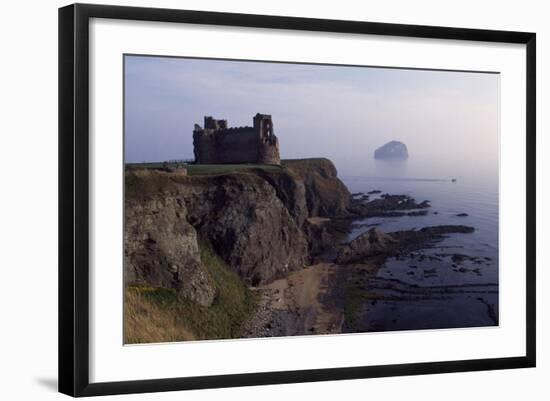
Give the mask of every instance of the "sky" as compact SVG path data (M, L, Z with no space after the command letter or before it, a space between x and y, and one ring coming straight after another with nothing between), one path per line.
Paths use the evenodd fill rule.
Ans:
M255 113L272 114L275 135L279 138L281 158L327 157L333 161L342 175L369 175L372 171L374 149L391 140L402 141L408 146L409 163L424 167L419 174L437 176L438 172L476 167L480 171L493 171L498 168L499 106L499 74L386 68L336 66L160 57L125 56L125 162L147 162L193 158L192 132L195 122L202 126L205 115L228 120L229 127L251 125Z

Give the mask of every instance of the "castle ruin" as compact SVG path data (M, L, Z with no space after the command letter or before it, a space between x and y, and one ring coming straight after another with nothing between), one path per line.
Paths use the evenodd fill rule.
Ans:
M271 115L257 113L253 119L253 126L237 127L228 127L227 120L217 120L209 116L204 116L204 128L195 123L193 134L193 140L195 160L196 164L238 164L243 163L280 164L279 147L278 140L273 131L273 125Z

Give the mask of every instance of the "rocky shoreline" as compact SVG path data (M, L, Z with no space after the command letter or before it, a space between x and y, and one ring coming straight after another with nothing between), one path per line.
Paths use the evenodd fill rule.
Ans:
M455 294L476 291L473 287L456 288L447 286L426 288L408 284L396 279L379 277L378 272L387 259L408 260L413 275L425 258L436 258L450 265L455 272L482 274L480 269L486 260L462 254L441 252L422 257L424 249L433 249L449 235L466 235L474 231L473 227L462 225L445 225L386 233L374 226L350 242L345 240L357 221L375 217L425 216L431 206L428 200L419 202L406 195L383 194L378 190L352 194L338 177L334 165L327 159L284 160L280 169L248 169L244 172L194 176L183 176L170 172L146 169L126 172L125 281L127 286L145 285L173 289L183 301L197 304L198 311L216 306L217 292L208 262L201 258L201 249L205 246L243 281L257 302L254 314L236 324L243 327L233 334L238 337L262 337L384 330L365 317L372 302L407 302L413 300L432 301ZM494 305L481 298L480 303L494 321ZM426 278L437 275L437 269L432 268L422 271ZM490 292L490 285L482 290Z

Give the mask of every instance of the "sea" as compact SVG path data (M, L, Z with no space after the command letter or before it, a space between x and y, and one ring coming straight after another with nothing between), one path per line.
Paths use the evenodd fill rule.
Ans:
M499 240L499 180L498 169L476 169L475 162L462 169L433 168L410 160L400 161L371 161L369 174L339 176L352 193L367 193L374 190L389 194L408 195L420 202L428 200L431 205L426 216L376 217L355 221L347 240L350 241L375 226L385 232L390 232L442 225L465 225L474 227L475 232L467 234L451 234L432 248L427 248L404 258L388 258L376 272L377 277L397 285L405 296L394 296L395 291L385 292L379 286L372 290L381 293L380 299L365 304L361 314L361 331L381 331L456 328L498 326ZM411 294L419 289L424 296L406 296L408 289L412 289ZM369 199L373 199L381 194L372 194Z

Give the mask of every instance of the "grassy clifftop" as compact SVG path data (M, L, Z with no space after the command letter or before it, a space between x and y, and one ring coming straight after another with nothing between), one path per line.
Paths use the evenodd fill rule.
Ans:
M207 175L220 175L238 172L248 172L257 169L272 172L277 172L282 170L282 166L259 164L185 164L184 166L187 170L188 176ZM172 168L177 168L177 163L167 163L166 165L163 163L131 163L126 165L127 169L161 169L165 167Z
M300 175L305 174L313 169L327 171L334 171L334 176L336 176L336 171L334 166L330 160L325 158L306 158L304 159L286 159L281 161L281 165L251 164L185 164L184 166L187 170L188 176L203 175L220 175L238 172L252 172L255 170L259 170L272 173L282 172L289 169ZM156 162L152 163L126 163L127 169L162 169L163 167L176 168L179 163L165 163Z

